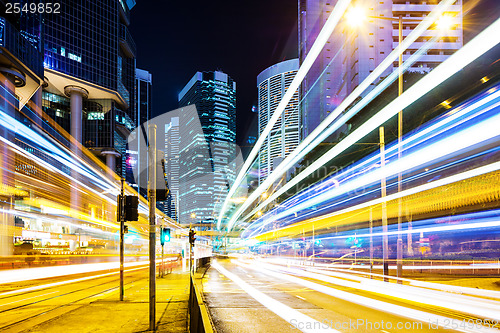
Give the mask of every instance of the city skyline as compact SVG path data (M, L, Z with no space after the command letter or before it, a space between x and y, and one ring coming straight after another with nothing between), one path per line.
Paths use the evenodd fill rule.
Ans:
M500 327L500 9L498 0L284 0L241 3L227 0L183 2L140 0L62 0L58 2L0 0L0 313L0 331L17 332L270 332L467 332L497 332Z

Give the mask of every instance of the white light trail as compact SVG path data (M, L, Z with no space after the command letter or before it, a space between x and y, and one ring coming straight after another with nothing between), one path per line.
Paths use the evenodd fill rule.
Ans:
M311 219L311 221L328 218L371 206L380 204L385 201L386 202L435 188L457 182L494 171L500 170L500 162L496 162L482 167L477 168L455 175L418 186L380 198L357 205L338 211L318 217ZM280 230L278 229L274 231Z
M457 286L440 283L428 282L390 276L389 279L407 282L411 285L450 293L467 294L477 296L500 299L500 292L486 289L479 289L468 287ZM335 270L327 269L329 270L314 268L306 268L307 271L315 272L320 274L324 274L362 282L366 278L355 276L355 274L369 275L370 276L384 277L384 275L360 271L340 269ZM446 266L446 269L454 269L454 265ZM420 266L412 266L416 269L420 269ZM389 265L390 269L392 269L393 265ZM324 267L331 267L325 264ZM468 266L469 271L472 266ZM433 268L434 266L425 266Z
M87 273L112 269L117 269L121 266L119 262L109 262L105 263L83 264L61 266L43 267L29 268L9 270L0 270L0 284L9 283L32 280L36 277L36 279L51 278L69 275ZM124 262L125 267L131 267L145 265L149 265L149 261L142 261L138 262Z
M326 138L367 104L397 78L398 73L394 72L373 90L359 103L340 119L336 121L334 126L328 127L333 121L369 87L371 83L378 79L383 73L411 44L439 18L449 5L453 4L456 0L444 0L428 15L419 24L375 69L334 111L330 113L328 117L316 127L310 135L304 139L294 151L281 162L278 166L251 195L247 200L232 216L228 224L228 231L238 218L252 202L272 184L311 150ZM419 55L433 44L434 38L426 43L409 59L404 64L404 70L416 61ZM243 219L246 220L273 200L268 199L263 204L259 205L259 209L256 208Z
M432 162L437 162L449 155L483 142L500 135L500 127L496 124L500 123L500 114L473 126L448 136L437 142L406 155L402 158L388 164L383 168L379 168L371 172L365 174L337 188L333 188L320 195L314 197L299 204L295 205L280 213L271 216L265 221L268 223L275 221L294 213L305 209L312 206L320 204L332 198L337 197L363 187L363 185L369 185L383 178L387 179L402 172L426 165Z
M264 268L270 269L274 271L278 270L293 275L299 275L304 277L326 282L341 286L370 292L414 302L450 309L459 312L465 312L480 317L485 317L493 319L500 320L500 304L495 301L489 301L470 296L459 295L455 295L440 291L423 289L418 287L398 284L392 284L379 280L364 278L358 278L358 282L349 281L344 279L331 277L323 274L292 268L279 267L267 264L260 264ZM347 276L343 278L352 278Z
M289 87L277 107L267 125L259 137L244 164L240 170L222 206L217 223L217 229L220 229L221 222L230 199L240 184L258 153L261 147L268 135L288 104L318 56L350 3L350 0L339 0L332 11L329 17L312 46L310 50L292 81Z
M85 281L99 278L118 274L121 272L117 271L115 272L106 273L104 274L94 275L86 277L63 281L59 282L44 284L26 288L12 290L8 292L0 293L0 300L4 296L8 296L16 294L23 294L29 292L46 289L57 286ZM142 267L124 270L125 273L129 272L145 269L150 267L146 265Z
M500 97L500 90L492 90L489 95L485 96L478 100L459 107L451 114L445 118L421 130L409 137L404 139L402 143L406 150L410 150L427 140L431 140L447 131L451 131L468 122L473 122L484 114L499 106L497 99ZM341 189L345 194L344 184L359 174L363 175L370 171L366 168L370 165L376 164L381 158L378 154L360 163L356 168L360 171L353 175L342 179L343 185ZM335 189L326 188L321 192L316 194L315 198L309 201L311 206L322 202L315 199L321 195L328 197L324 192L328 190L331 194L336 193L340 193L337 185ZM287 208L287 213L291 214L298 211L297 207L301 205L309 199L308 191L300 195L305 198L295 203L293 207ZM455 143L462 141L465 136L459 135L457 141L451 140L450 145L446 144L442 151L444 156L446 152L451 153L450 148L455 147ZM406 154L403 160L409 160L409 164L421 161L420 157L416 158L413 152L411 159ZM393 152L397 150L398 146L394 145L386 151L386 158L390 159ZM370 174L367 184L376 179L380 179L380 176ZM262 224L261 228L273 221L267 219L258 223ZM484 128L479 129L479 136L490 132ZM392 173L389 172L384 175L387 177ZM273 220L277 219L276 215L273 215ZM486 127L491 126L487 121ZM425 153L423 159L428 157ZM474 111L472 115L467 114ZM474 133L472 137L477 138ZM366 179L367 175L362 176ZM425 151L428 147L422 149ZM342 178L342 174L338 176ZM351 185L345 184L349 187Z
M319 158L312 164L292 179L284 186L270 196L255 209L261 209L287 191L309 175L374 130L395 115L401 110L406 108L414 102L433 89L477 58L489 50L500 42L500 34L497 32L500 28L500 18L473 39L462 48L448 58L442 63L376 114L336 145ZM234 220L232 224L227 226L229 231L235 222Z
M326 326L328 326L294 309L276 300L261 292L244 281L236 275L228 271L215 261L211 266L231 280L252 297L271 311L288 322L291 326L295 328L294 323L302 323L300 324L306 328L296 328L303 332L340 332Z
M420 287L442 291L450 293L466 294L471 295L485 297L500 299L500 291L457 286L447 284L415 280L390 276L389 279L408 282L410 285ZM376 276L381 278L385 275L379 274L371 273L349 269L348 272L343 265L341 269L330 269L331 266L327 264L322 264L316 263L315 266L322 266L329 269L307 268L306 270L313 272L354 280L361 281L362 278L353 275L358 274ZM444 269L454 269L456 265L450 265ZM426 269L432 269L436 266L426 266ZM420 266L414 266L415 269L420 269ZM470 265L467 269L471 269ZM286 262L281 265L286 265ZM390 264L390 269L393 269ZM479 269L477 266L475 269ZM485 269L491 269L490 267Z
M446 317L413 309L406 307L347 292L330 287L283 273L279 273L262 267L256 263L252 262L252 265L247 265L237 262L238 264L263 273L270 276L306 287L307 288L356 304L380 311L392 314L398 316L420 321L424 323L435 323L442 327L447 327L448 323L452 322L451 318ZM457 331L471 333L477 332L477 326L472 329L458 326ZM497 332L497 329L491 329L484 326L480 326L481 331L490 332ZM387 282L383 291L385 293L385 288L391 288ZM323 279L327 279L327 276L321 275ZM356 289L361 289L359 285ZM378 290L379 294L382 291Z

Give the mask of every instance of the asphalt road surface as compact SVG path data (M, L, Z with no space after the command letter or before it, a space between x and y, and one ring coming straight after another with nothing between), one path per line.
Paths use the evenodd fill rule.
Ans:
M493 317L500 308L500 295L494 294L492 298L478 295L465 295L443 291L372 280L363 277L340 274L332 284L331 276L316 272L315 276L303 276L301 272L305 268L297 268L270 264L255 260L219 260L214 262L206 274L203 285L204 296L217 332L221 333L292 332L435 332L496 332L498 327L490 327L498 323L498 319L488 317L491 312ZM477 314L467 313L469 308Z

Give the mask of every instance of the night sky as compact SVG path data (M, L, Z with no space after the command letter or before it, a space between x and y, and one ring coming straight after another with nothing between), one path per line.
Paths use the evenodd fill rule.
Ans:
M251 106L257 103L257 95L256 80L259 73L266 68L280 61L297 57L297 0L255 0L246 2L221 0L207 1L167 1L139 0L131 12L131 22L130 29L137 45L137 67L151 72L153 76L153 112L155 116L177 108L177 94L197 71L221 70L234 79L237 85L237 142L241 145L252 123L256 132L256 114L251 112Z
M297 0L274 0L232 1L224 0L202 1L174 1L138 0L131 12L131 24L130 29L137 45L137 67L151 72L153 76L153 116L178 108L177 95L196 71L222 70L237 82L237 143L241 146L252 126L256 134L256 114L251 112L251 107L257 103L256 77L264 69L280 61L297 57ZM466 41L494 19L499 17L499 0L466 0L464 4L464 11L473 8L464 19L464 33Z

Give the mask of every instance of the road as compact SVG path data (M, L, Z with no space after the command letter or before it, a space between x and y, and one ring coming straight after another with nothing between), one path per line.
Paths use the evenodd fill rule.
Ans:
M359 275L348 274L339 270L328 271L309 268L290 267L260 260L244 260L216 260L207 272L203 285L205 298L212 318L218 333L241 332L334 332L448 332L454 331L469 332L497 332L497 327L489 327L499 322L500 310L500 293L464 288L445 292L443 285L411 286L407 281L402 285L372 279Z

